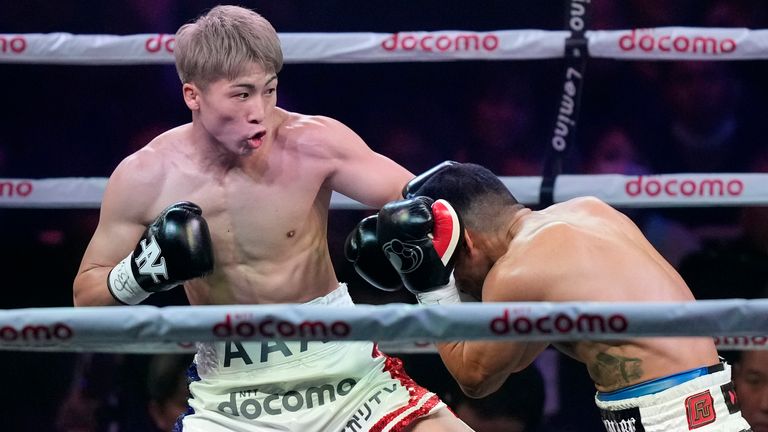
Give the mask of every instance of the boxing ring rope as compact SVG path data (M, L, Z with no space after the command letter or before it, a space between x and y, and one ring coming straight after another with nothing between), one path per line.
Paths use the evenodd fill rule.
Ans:
M459 31L425 31L390 33L351 32L343 33L279 33L286 63L359 63L382 62L479 60L531 60L563 57L565 41L570 35L569 31L523 30L500 30L487 32ZM768 58L768 30L756 30L741 28L659 27L661 28L601 31L586 31L587 44L590 57L626 60L754 60ZM101 35L76 35L68 33L31 33L27 34L0 34L0 63L21 63L90 65L173 64L174 34Z
M729 346L741 349L767 349L768 336L768 299L753 300L729 299L688 302L589 302L467 303L459 305L425 306L396 303L383 305L358 305L354 307L334 307L296 304L272 305L182 306L160 308L152 306L118 306L112 307L16 309L0 311L0 349L27 350L141 352L187 350L191 348L191 341L202 342L234 340L357 341L405 342L471 340L530 341L614 340L640 337L717 336L720 348Z
M586 175L559 175L555 181L554 197L556 203L580 196L595 196L616 207L679 207L768 205L768 173L739 173L723 174L687 173L676 174L633 176L614 174ZM20 179L0 178L0 207L31 208L98 208L107 182L107 178L72 178ZM539 204L539 191L543 177L527 177L501 177L501 179L520 202L527 205ZM334 191L331 201L331 207L337 209L365 209L364 205Z
M234 340L374 340L397 347L397 352L421 352L433 341L468 339L565 341L582 339L605 340L650 336L713 336L719 349L768 349L768 300L732 299L677 303L475 303L436 307L397 304L335 308L304 305L261 305L158 307L50 308L0 310L0 350L78 351L142 353L194 351L192 341ZM480 60L527 60L562 58L570 31L504 30L487 32L451 31L384 33L279 33L286 63L353 63ZM617 207L768 205L768 174L716 174L701 173L639 176L607 175L558 175L553 188L556 203L578 196L594 195ZM660 28L585 32L589 57L625 60L755 60L768 58L768 30L733 28L664 27ZM173 64L174 34L78 35L64 33L39 34L0 34L0 63L98 65ZM29 208L98 208L106 185L106 178L50 178L46 179L0 179L0 207ZM538 204L542 177L503 177L504 183L524 205ZM335 192L330 207L338 209L360 209L366 207Z

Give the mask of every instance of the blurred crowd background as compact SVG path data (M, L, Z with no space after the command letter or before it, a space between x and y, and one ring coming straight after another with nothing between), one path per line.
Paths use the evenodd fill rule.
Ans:
M349 125L374 149L416 173L446 159L483 164L500 176L540 175L562 88L562 59L527 61L480 61L380 64L287 64L281 73L277 104L291 111L331 116ZM764 140L768 95L768 69L763 61L716 62L588 60L576 148L568 157L565 172L577 174L615 173L632 174L699 172L768 172L768 146ZM191 119L173 65L86 66L0 64L3 109L0 124L0 177L31 178L110 175L117 163L161 132ZM0 352L0 399L2 431L165 431L186 404L185 370L189 356ZM768 295L768 207L713 207L689 209L624 209L665 257L680 271L698 298L759 298ZM279 32L384 32L452 30L564 29L565 1L421 0L415 2L327 0L239 1L267 17ZM457 413L481 431L594 431L602 428L592 398L594 391L583 367L550 350L523 374L514 377L498 395L479 401L463 399L435 355L405 355L407 369L417 381L441 394ZM0 309L72 306L71 286L79 261L98 220L98 210L0 209L0 274L5 275ZM41 33L109 34L170 33L218 3L204 0L125 0L118 2L87 0L0 0L0 34ZM592 0L591 29L623 29L674 26L768 28L768 3L756 0ZM343 238L367 212L333 210L330 217L329 243L340 281L347 281L358 303L413 302L407 295L372 292L342 257ZM740 391L755 390L747 402L768 423L768 390L768 373L739 386ZM187 304L181 289L151 297L157 306ZM751 353L765 356L752 362L768 370L768 355ZM723 352L736 362L739 355Z

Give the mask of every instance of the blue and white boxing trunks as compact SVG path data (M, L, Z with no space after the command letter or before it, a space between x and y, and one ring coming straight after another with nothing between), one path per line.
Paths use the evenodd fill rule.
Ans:
M234 341L199 345L195 360L190 370L190 397L188 412L178 420L174 430L187 432L262 431L340 432L373 431L399 431L414 421L446 407L439 397L419 386L405 374L400 360L382 354L373 342L292 342L274 341L240 342ZM345 284L340 284L336 291L307 303L334 306L353 306Z
M751 428L742 416L732 381L730 366L724 362L708 367L704 367L653 380L613 392L598 392L595 397L595 402L600 410L603 423L608 432L672 432L685 431L708 432L750 432Z

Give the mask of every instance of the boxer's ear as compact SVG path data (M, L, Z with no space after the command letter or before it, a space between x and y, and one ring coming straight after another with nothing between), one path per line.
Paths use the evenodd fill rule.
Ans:
M199 101L200 91L198 87L194 84L190 83L184 83L182 88L183 96L185 103L191 111L195 111L199 109Z
M466 228L464 231L463 236L465 241L461 242L462 246L463 252L470 256L475 255L476 251L472 237Z

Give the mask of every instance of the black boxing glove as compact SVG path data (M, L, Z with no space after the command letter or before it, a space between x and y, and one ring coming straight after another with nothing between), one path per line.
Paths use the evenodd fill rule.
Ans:
M133 252L115 266L109 273L107 285L113 297L122 303L132 305L138 304L153 293L168 290L187 280L207 275L213 270L214 261L211 237L200 207L190 202L180 202L167 207L146 229Z
M377 225L377 215L373 215L363 219L346 238L344 252L346 259L352 263L357 273L370 284L384 291L396 291L402 288L402 282L399 275L392 267L383 252L376 235Z
M453 161L445 161L416 176L405 185L402 191L403 198L407 199L415 197L419 194L419 190L424 183L437 172L451 166L457 165L460 163Z
M445 200L434 201L429 197L421 196L386 204L379 212L377 235L387 258L400 275L406 288L416 295L420 304L443 304L460 302L459 294L452 276L455 260L463 241L464 230L460 217L453 207Z

